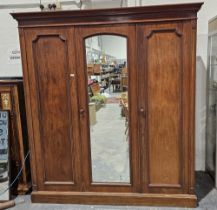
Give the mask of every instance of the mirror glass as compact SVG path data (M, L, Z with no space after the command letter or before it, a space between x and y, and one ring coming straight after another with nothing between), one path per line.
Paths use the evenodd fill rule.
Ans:
M211 36L210 36L208 41L209 45L209 49L208 70L208 77L207 84L208 82L207 89L207 106L206 127L206 167L209 172L213 177L215 174L216 166L217 162L215 157L217 157L216 155L217 129L217 97L217 35L215 34ZM202 68L203 66L203 62L201 58L197 58L197 63L198 67Z
M127 39L121 36L107 35L99 35L85 39L86 51L87 72L88 82L89 114L91 155L92 181L97 183L104 182L120 183L121 182L130 183L129 151L129 124L128 89L128 77L127 54Z
M0 111L0 201L5 201L9 200L9 177L9 158L8 139L8 112L6 111Z

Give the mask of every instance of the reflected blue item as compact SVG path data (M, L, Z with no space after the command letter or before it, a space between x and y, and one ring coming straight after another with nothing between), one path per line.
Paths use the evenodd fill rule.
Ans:
M4 111L0 111L0 160L2 161L6 161L7 163L8 159L8 112Z

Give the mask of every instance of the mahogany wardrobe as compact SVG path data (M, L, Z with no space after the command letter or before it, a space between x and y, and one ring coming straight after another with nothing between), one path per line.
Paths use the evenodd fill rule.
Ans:
M197 203L194 189L195 183L195 138L195 76L197 13L203 3L186 4L89 10L15 13L11 14L18 22L22 59L29 141L31 154L31 167L33 191L31 195L32 202L57 203L104 204L141 205L154 205L195 207ZM113 117L116 111L111 111L107 121L101 128L103 133L97 144L95 140L99 132L96 127L101 119L99 115L107 108L114 107L115 103L103 104L99 111L89 100L89 78L93 78L87 70L88 65L87 52L87 39L98 35L101 41L107 36L124 38L126 46L126 60L124 68L128 71L125 81L128 87L121 86L125 93L118 89L108 92L114 95L120 91L119 97L115 99L123 113L119 115L117 120L125 119L123 126L118 124ZM95 78L106 75L110 78L108 85L119 86L123 78L111 72L106 73L102 70ZM124 140L122 134L127 133L128 137ZM91 74L96 74L95 68ZM106 129L111 129L106 135ZM115 133L121 131L120 135Z

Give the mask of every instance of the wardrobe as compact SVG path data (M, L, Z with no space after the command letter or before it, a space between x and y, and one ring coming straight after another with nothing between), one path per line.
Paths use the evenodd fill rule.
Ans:
M142 205L153 205L195 207L197 203L194 189L195 183L194 163L195 159L195 77L197 13L203 3L184 4L122 8L43 12L11 13L18 22L22 60L28 129L31 158L31 167L33 191L31 195L32 202L59 203ZM120 182L94 181L91 154L90 129L87 83L87 68L85 48L85 39L96 35L108 35L125 37L127 47L128 89L129 123L129 137L127 141L129 145L129 181ZM103 174L109 173L112 168Z

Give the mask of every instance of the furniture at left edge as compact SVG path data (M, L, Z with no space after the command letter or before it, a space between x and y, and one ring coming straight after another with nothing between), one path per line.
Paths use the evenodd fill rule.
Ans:
M11 180L13 181L16 176L23 165L23 169L21 175L18 180L12 188L12 192L15 194L25 194L30 188L30 179L31 181L29 158L27 158L25 164L23 164L24 162L25 157L28 152L28 147L27 128L26 121L25 108L23 88L23 82L21 77L11 78L0 78L0 109L4 110L8 110L10 114L10 136L11 146L10 150L11 160Z

